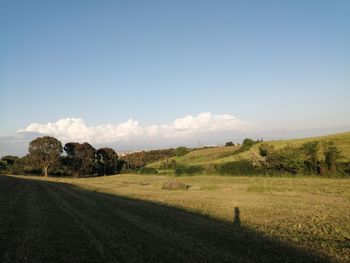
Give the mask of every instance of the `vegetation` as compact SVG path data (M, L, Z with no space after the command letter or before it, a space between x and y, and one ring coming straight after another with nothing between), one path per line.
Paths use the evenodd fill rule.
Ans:
M141 168L140 168L139 172L142 174L153 175L158 174L158 172L155 168L149 167L143 167Z
M96 151L96 159L95 164L99 175L112 175L116 173L117 173L118 164L117 162L118 158L118 154L112 149L107 147L100 149Z
M0 168L2 172L18 174L49 174L56 177L8 176L0 176L0 262L113 262L148 261L185 262L201 261L218 262L330 262L349 262L350 212L349 178L332 179L327 177L350 174L349 152L346 145L348 137L343 134L339 140L336 136L298 141L278 142L264 142L247 139L241 145L188 150L182 148L154 151L150 154L141 153L149 162L161 156L165 157L147 166L133 166L125 160L120 160L116 152L110 148L94 149L90 144L69 142L63 148L59 141L51 137L42 137L31 142L28 155L23 157L5 156L0 160ZM128 174L115 176L91 178L72 178L116 174L120 172L127 167ZM270 175L292 175L292 177L277 178ZM162 173L181 177L172 179ZM58 178L68 175L73 177Z
M179 147L175 149L175 153L177 157L180 157L186 155L188 153L189 153L190 150L188 148L184 147Z
M217 164L215 167L215 171L219 174L224 175L252 175L256 174L261 171L256 171L253 166L249 161L245 160L239 160L241 161L229 162L221 164Z
M67 164L66 165L70 167L76 177L81 177L81 176L94 174L94 165L96 154L96 150L88 143L86 142L82 144L78 143L69 143L65 144L64 149L67 154L67 158L63 161Z
M53 176L63 176L86 177L97 175L110 175L119 173L126 165L125 161L119 160L116 152L110 148L102 148L97 150L88 143L81 143L69 142L62 148L61 142L52 137L45 136L37 138L30 143L29 148L29 154L21 158L14 156L5 156L0 159L0 172L4 173L17 175L22 174L43 174L47 177L49 174ZM61 155L64 149L66 156Z
M184 175L188 175L201 174L203 172L204 168L202 166L194 165L189 166L179 165L181 166L176 166L175 171L175 175L177 176Z
M176 150L172 148L168 149L154 150L148 151L144 151L131 153L126 155L121 158L130 165L130 168L138 169L152 163L157 162L168 162L170 157L176 156ZM181 153L181 148L180 151Z
M28 158L33 164L35 166L40 166L43 170L44 176L48 177L48 168L54 166L58 165L60 160L60 156L62 153L62 143L55 138L47 136L43 136L45 137L40 137L30 142L28 152L29 150Z
M49 173L54 176L71 176L80 177L110 175L125 172L131 173L137 171L142 174L171 174L176 176L210 174L233 175L300 175L305 174L327 176L344 176L350 174L349 152L346 143L350 142L350 133L331 136L291 141L286 141L283 145L279 142L267 142L257 141L248 138L243 141L242 145L219 147L206 147L199 149L189 149L181 146L175 149L166 149L133 153L119 159L117 153L111 148L94 149L88 142L82 143L69 142L63 148L67 156L61 156L62 149L59 141L51 137L46 138L56 143L57 147L54 159L46 169L39 161L40 159L49 160L43 154L47 153L45 144L35 148L35 151L22 158L14 156L5 156L1 159L0 171L11 174L40 174L42 169L44 174ZM31 144L36 143L44 138L35 139ZM55 144L49 142L50 147ZM335 140L326 140L331 137ZM341 149L345 150L345 153Z
M202 173L207 174L238 175L310 175L333 176L345 176L350 174L350 152L348 146L350 143L350 133L307 139L271 142L255 141L251 139L245 139L241 146L234 146L218 147L203 149L195 149L181 157L174 157L170 158L168 163L177 163L174 169L172 165L167 166L166 173L163 166L158 162L148 165L148 167L156 168L160 173L179 175L176 171L176 167L188 167L193 165L202 167Z
M231 141L227 142L225 144L226 147L230 146L234 146L234 143Z

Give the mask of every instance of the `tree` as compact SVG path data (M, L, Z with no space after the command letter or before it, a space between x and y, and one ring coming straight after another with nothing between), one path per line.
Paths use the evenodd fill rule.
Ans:
M257 143L257 142L249 138L245 138L247 139L243 139L245 140L243 141L241 150L243 151L248 150L255 144Z
M303 144L301 148L306 158L305 163L306 167L308 170L313 172L317 172L318 169L319 155L320 146L319 141L311 141Z
M96 153L96 152L95 148L90 145L90 144L86 142L82 144L78 143L71 142L66 144L65 143L64 150L66 151L67 155L67 161L66 159L67 164L73 171L73 172L76 176L80 176L84 175L93 174L94 170L94 164Z
M7 169L7 165L6 161L0 160L0 171L5 171Z
M31 162L35 165L37 165L41 167L45 176L48 177L48 168L57 165L59 162L62 151L62 145L60 141L53 137L47 136L42 136L44 137L39 137L30 142L29 147L29 153L28 157Z
M189 151L186 147L181 146L181 147L176 148L175 151L176 156L179 157L186 155Z
M117 167L118 155L113 149L106 147L97 150L96 155L97 159L96 160L96 164L98 172L101 175L108 175L113 174L117 171Z
M272 154L274 150L274 146L266 143L262 143L259 147L259 153L262 157L266 157L267 159Z
M283 172L285 172L293 174L297 174L302 172L304 168L304 157L302 151L298 148L294 148L288 145L280 149L273 151L270 157L269 158L269 164L272 169L276 171Z
M7 166L8 165L10 166L13 165L20 160L20 158L16 156L8 155L4 156L1 159L1 161L5 162Z
M230 146L234 146L234 143L231 141L227 142L225 144L226 147Z
M337 162L338 160L341 156L341 152L337 147L333 141L328 141L323 143L324 153L325 163L327 167L328 171L332 172L336 172L337 168Z

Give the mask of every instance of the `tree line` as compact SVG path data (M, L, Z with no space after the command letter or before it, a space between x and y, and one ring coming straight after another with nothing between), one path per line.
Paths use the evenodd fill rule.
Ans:
M42 173L45 177L49 174L56 176L63 175L78 177L109 175L119 173L126 162L118 159L118 154L111 148L105 147L96 150L93 146L86 142L82 143L73 142L69 142L62 146L62 143L54 137L46 136L42 137L39 137L30 142L27 155L21 158L14 156L5 156L1 158L0 165L0 171L15 174L38 174ZM65 155L62 154L64 150Z
M257 168L261 168L270 171L274 171L295 174L305 173L308 174L318 174L322 175L329 174L334 174L340 171L341 165L340 160L342 156L340 150L333 141L321 141L312 141L306 142L299 147L293 147L289 145L279 149L276 149L272 144L262 143L259 147L258 155L253 153L250 154L250 160L253 166Z

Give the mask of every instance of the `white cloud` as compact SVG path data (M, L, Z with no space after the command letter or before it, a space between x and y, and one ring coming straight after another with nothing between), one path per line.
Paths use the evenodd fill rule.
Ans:
M17 132L35 132L53 136L65 142L70 141L75 141L82 142L86 141L97 144L115 142L126 142L132 140L147 140L156 138L167 139L186 139L202 135L209 135L213 136L217 133L233 131L246 131L253 127L251 123L241 120L229 114L213 114L209 113L201 113L196 116L188 116L176 119L170 124L141 126L138 121L130 119L123 123L117 124L110 124L95 126L88 126L81 118L67 118L61 119L56 122L52 123L51 122L42 124L37 123L33 123L24 128Z

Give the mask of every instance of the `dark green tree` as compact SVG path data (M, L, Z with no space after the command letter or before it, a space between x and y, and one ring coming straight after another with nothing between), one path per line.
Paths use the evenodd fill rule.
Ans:
M179 157L186 155L189 151L190 150L183 146L180 147L176 148L175 151L176 156Z
M60 141L53 137L47 136L42 136L44 137L39 137L30 142L29 147L29 151L28 158L33 164L41 167L43 172L44 176L48 177L48 171L49 167L55 167L59 162L62 151L62 145Z
M255 144L257 143L257 142L249 138L247 138L243 140L242 146L241 150L243 151L248 150Z
M116 173L118 169L118 155L113 149L106 147L104 148L98 149L96 153L96 163L97 171L99 175L110 175Z
M323 143L324 155L324 160L328 171L332 172L336 172L337 168L337 163L338 161L341 157L341 152L338 148L333 141L328 141Z
M318 171L319 159L320 144L319 141L311 141L303 144L301 148L305 156L305 163L306 169L313 172L317 172Z
M8 155L4 156L1 159L2 162L3 160L6 164L6 165L10 166L13 165L20 160L20 158L16 156Z
M299 148L295 148L290 146L286 146L286 147L273 151L273 152L269 158L270 167L274 170L280 172L284 172L293 174L297 174L303 172L304 168L304 157L302 152Z
M67 155L67 160L65 161L67 164L72 170L74 175L79 177L82 176L86 175L93 174L94 170L94 164L96 156L96 152L95 148L90 145L90 144L86 142L81 144L79 143L70 142L70 143L65 144L64 149L66 151Z
M259 147L259 152L260 156L265 157L269 158L268 157L272 154L274 150L274 146L270 144L264 143L262 143Z

